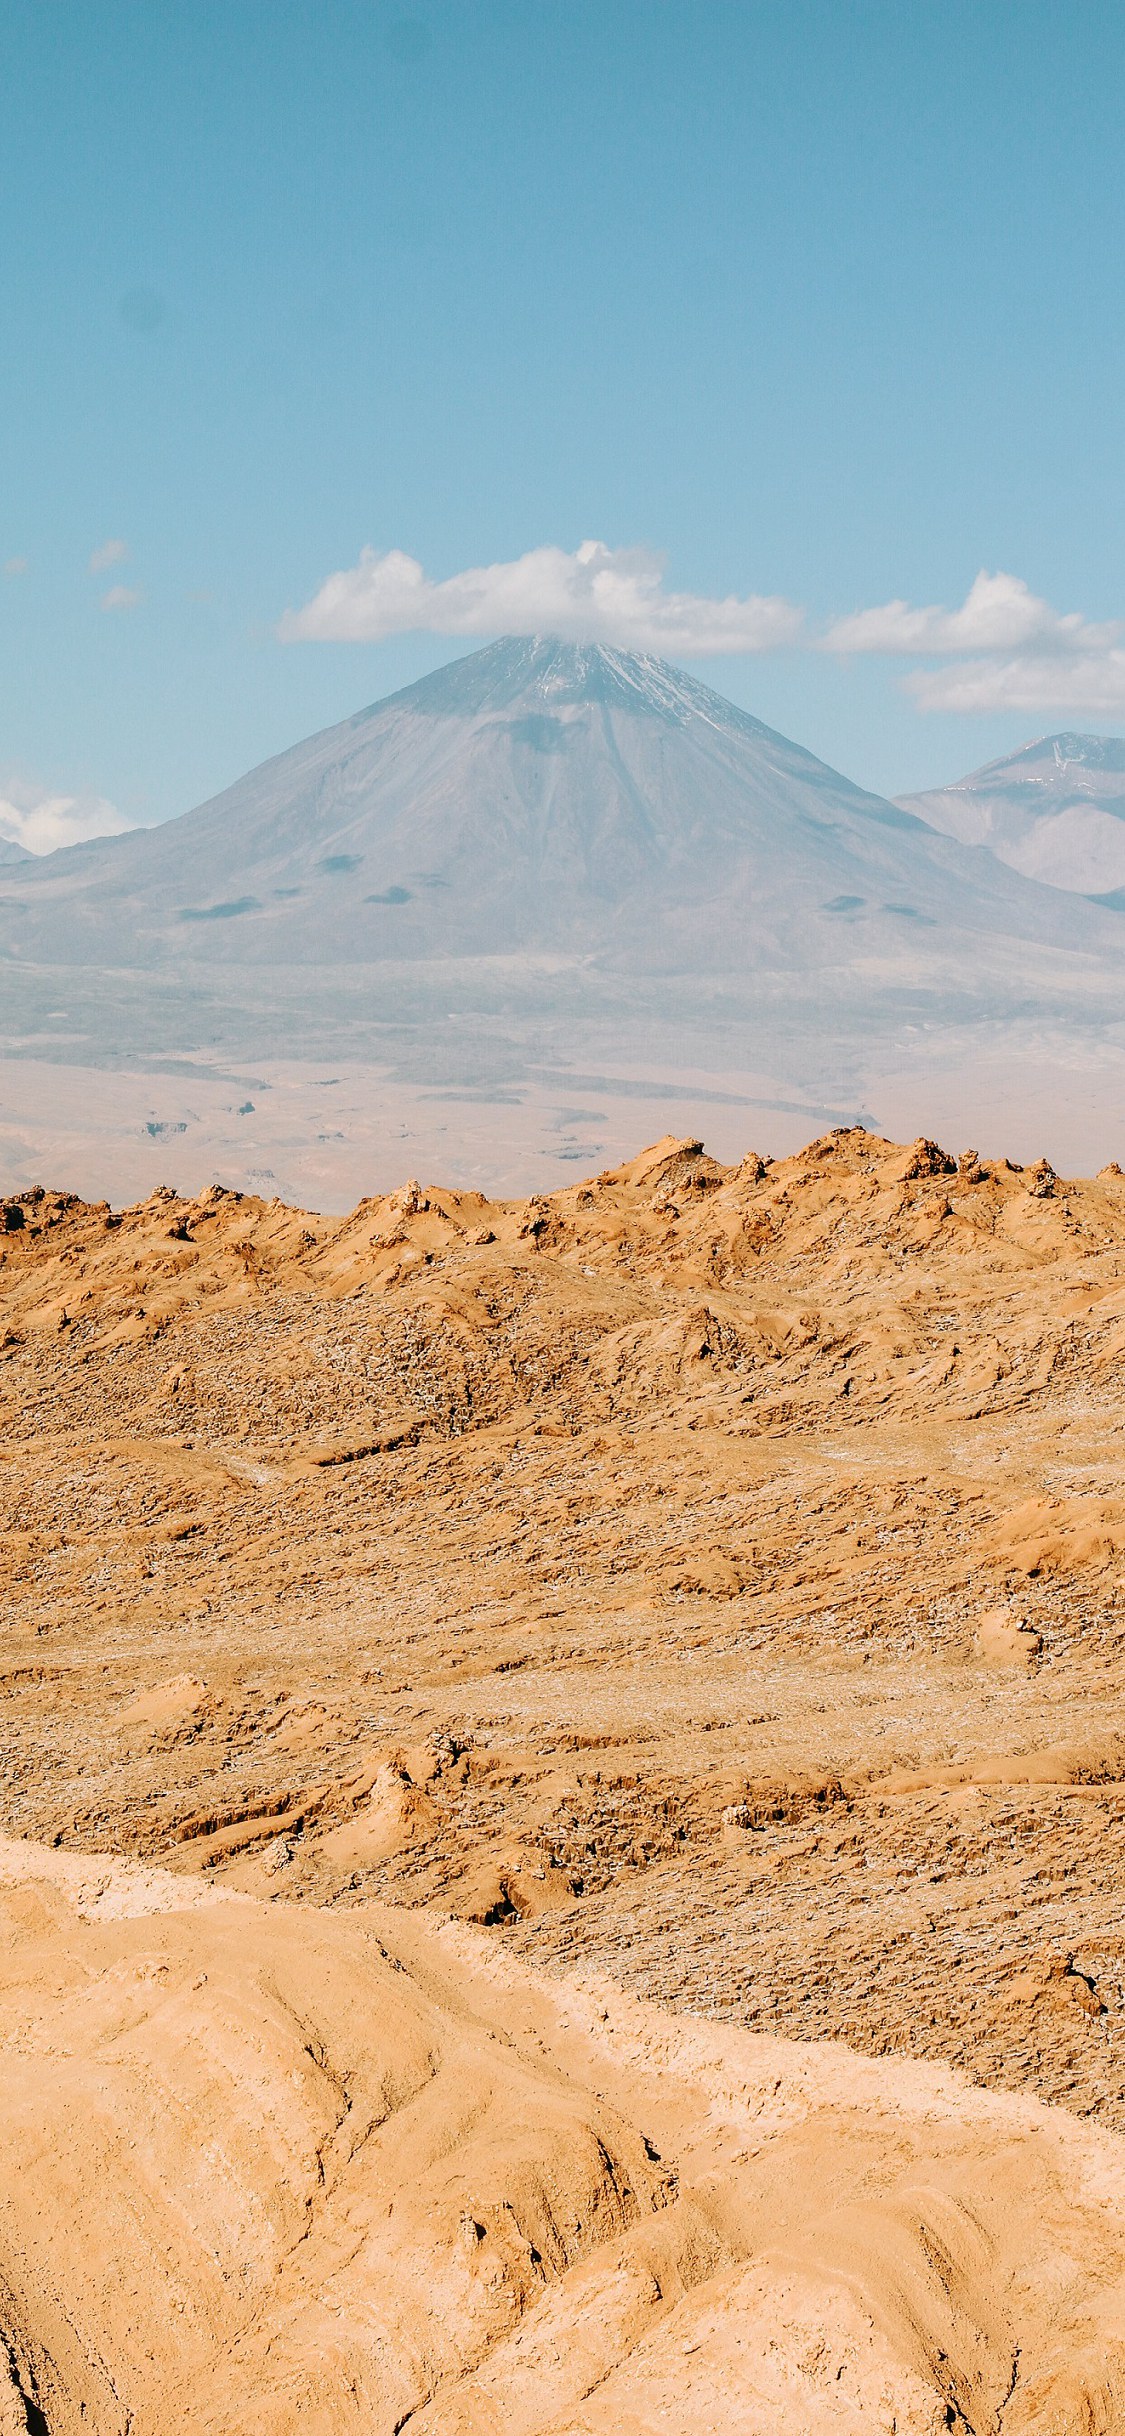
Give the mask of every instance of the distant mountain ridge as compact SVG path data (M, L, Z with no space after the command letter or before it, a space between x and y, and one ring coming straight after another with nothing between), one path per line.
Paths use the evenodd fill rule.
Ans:
M1038 739L947 787L898 798L900 805L965 844L984 846L1001 862L1026 877L1062 890L1112 900L1125 891L1125 739L1067 732Z
M265 763L208 804L163 825L70 848L14 875L0 910L0 946L18 959L134 967L182 961L322 967L532 955L591 958L611 970L705 974L755 964L798 972L871 956L916 967L927 928L944 941L1012 938L1073 947L1095 938L1098 916L1028 883L905 808L868 793L684 672L652 657L544 638L506 639L458 661Z

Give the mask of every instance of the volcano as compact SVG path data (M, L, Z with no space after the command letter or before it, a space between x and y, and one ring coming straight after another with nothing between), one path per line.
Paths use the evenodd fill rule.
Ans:
M129 966L184 960L321 966L525 954L582 955L631 971L735 972L760 962L801 971L857 954L915 958L920 932L938 927L943 936L1006 937L1077 946L1089 940L1091 917L847 779L680 670L651 657L543 639L507 639L458 662L267 762L207 804L159 827L86 843L23 869L1 912L9 948L21 955Z
M1096 1165L1123 1149L1125 925L1115 908L1040 883L857 785L680 670L653 658L545 639L503 639L268 761L210 802L158 827L97 840L5 869L0 893L0 1168L13 1185L49 1176L112 1199L163 1182L222 1181L338 1209L409 1164L492 1190L528 1190L668 1132L696 1128L725 1157L757 1137L775 1149L844 1121L972 1138L1008 1125L1013 1151L1036 1157L1050 1133L1059 1156Z

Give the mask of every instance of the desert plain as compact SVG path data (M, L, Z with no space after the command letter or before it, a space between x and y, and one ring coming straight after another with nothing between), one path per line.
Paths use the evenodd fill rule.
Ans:
M790 1157L724 1164L672 1137L601 1175L516 1202L416 1181L329 1218L217 1186L119 1209L36 1187L4 1204L0 1240L0 1491L4 1536L0 2043L0 2428L5 2436L323 2436L355 2428L387 2436L837 2436L1108 2436L1125 2426L1125 1175L1113 1164L1094 1179L846 1127Z

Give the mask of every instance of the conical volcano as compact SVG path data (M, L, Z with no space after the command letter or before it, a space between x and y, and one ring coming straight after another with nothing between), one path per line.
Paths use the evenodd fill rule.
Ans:
M409 1167L511 1191L628 1154L639 1140L694 1129L732 1158L755 1137L774 1147L859 1116L890 1133L992 1134L1015 1102L1024 1111L1013 1149L1097 1163L1121 1152L1125 922L1114 909L1041 885L860 787L672 665L604 647L520 638L495 643L290 749L182 818L6 869L0 896L0 1168L17 1183L49 1174L108 1195L213 1178L340 1208Z
M625 971L736 971L759 962L795 970L916 945L921 930L1075 943L1102 917L1067 906L850 781L683 672L652 657L536 638L501 640L287 751L181 819L53 856L20 877L0 917L17 954L135 966L176 959L326 966L484 956L579 955Z

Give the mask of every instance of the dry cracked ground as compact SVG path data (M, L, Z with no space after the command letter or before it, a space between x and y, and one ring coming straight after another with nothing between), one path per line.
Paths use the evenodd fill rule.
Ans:
M1125 1382L1125 1175L1086 1180L848 1130L790 1159L720 1167L694 1142L664 1141L618 1171L521 1204L412 1184L335 1220L217 1189L120 1211L44 1190L5 1205L0 1236L0 1499L4 1524L0 2266L0 2432L318 2436L350 2429L438 2436L970 2431L972 2436L1109 2436L1125 2427Z

